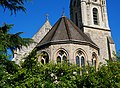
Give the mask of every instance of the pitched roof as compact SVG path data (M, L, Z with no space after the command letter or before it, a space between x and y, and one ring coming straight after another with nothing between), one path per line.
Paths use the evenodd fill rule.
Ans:
M73 43L84 44L88 44L96 47L97 49L97 45L84 33L70 20L64 16L62 16L56 23L52 28L42 40L38 43L37 47L48 44L53 44L68 43Z
M38 31L32 38L35 42L39 43L42 39L49 31L52 27L48 19L48 17L45 22L42 26Z

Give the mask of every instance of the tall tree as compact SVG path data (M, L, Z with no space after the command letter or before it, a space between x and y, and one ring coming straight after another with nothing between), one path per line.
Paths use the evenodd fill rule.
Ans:
M17 47L19 49L23 46L28 46L28 43L29 45L32 41L33 43L32 39L28 38L24 38L20 37L20 33L21 34L24 32L19 32L15 34L9 34L9 30L11 29L13 25L4 24L1 28L0 26L0 57L4 56L2 55L5 54L7 55L7 50L9 49L11 50L13 55L15 49L16 51ZM24 6L25 2L29 0L0 0L0 6L2 6L5 12L6 8L7 9L11 11L11 14L15 13L15 15L17 11L21 10L25 12L26 10Z
M9 48L12 52L14 56L14 52L16 49L20 49L23 47L21 46L26 46L27 47L31 42L32 44L33 40L28 38L24 38L20 37L20 33L21 34L24 32L19 32L15 34L9 34L9 30L11 29L13 25L9 25L5 24L1 27L0 28L0 53L3 54L3 53L7 55L7 51Z

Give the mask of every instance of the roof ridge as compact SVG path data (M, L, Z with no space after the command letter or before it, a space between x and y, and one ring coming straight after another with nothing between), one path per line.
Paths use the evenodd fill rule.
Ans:
M56 28L57 30L59 26L62 19L60 18L58 22L58 24ZM56 30L57 31L56 29L53 33L53 34L50 40L51 41L55 34ZM57 24L57 23L56 22L56 24ZM54 28L54 27L53 26L53 28Z
M65 16L64 19L66 29L68 36L69 40L71 40L71 36L68 24L67 25L68 21L67 23L67 18Z

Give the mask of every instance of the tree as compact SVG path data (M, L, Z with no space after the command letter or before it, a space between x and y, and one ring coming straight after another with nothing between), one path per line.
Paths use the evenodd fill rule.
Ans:
M120 61L107 61L107 64L106 64L99 66L97 72L95 67L87 66L85 68L81 68L78 66L73 64L67 63L65 62L56 64L54 63L45 64L43 65L40 61L39 63L37 58L40 56L36 55L36 49L28 56L30 57L26 57L25 60L21 65L23 70L22 70L24 75L21 75L24 77L22 77L23 79L19 82L21 82L19 86L23 86L23 84L25 88L28 87L28 88L32 87L39 88L45 87L50 88L74 88L72 87L77 88L119 88L120 86Z
M87 74L83 74L82 77L81 81L80 82L80 87L89 88L120 88L120 61L110 62L112 61L107 61L107 64L103 65L97 69L99 70L97 71L95 71L93 67L88 67L88 72Z
M6 9L9 9L11 12L12 15L14 11L15 15L17 11L22 10L24 13L26 11L26 7L25 9L24 5L26 1L31 1L29 0L0 0L0 4L3 8L5 12Z
M17 72L11 75L9 74L8 73L6 77L4 74L4 80L0 81L0 87L2 88L2 86L12 88L49 88L86 88L119 88L120 86L120 61L117 61L113 62L109 61L108 60L107 65L103 65L100 67L99 68L97 72L94 67L88 66L87 66L84 68L80 68L79 66L72 64L63 62L61 63L56 64L51 62L52 63L46 64L43 65L41 62L38 62L37 57L38 56L35 56L31 58L27 58L25 62L23 62L17 71ZM80 72L85 71L82 73ZM27 63L28 62L30 63Z
M6 58L7 52L9 48L11 50L13 55L14 55L14 51L18 48L19 49L23 46L27 46L34 41L31 40L33 39L28 38L24 38L20 37L20 33L21 34L24 32L19 32L15 34L9 34L9 30L11 29L13 25L4 24L1 28L0 26L0 57L2 58ZM5 12L6 9L9 9L11 12L12 15L14 11L15 15L17 11L21 10L25 12L26 9L25 9L24 5L26 1L29 1L27 0L0 0L0 4L3 8Z
M12 52L14 56L14 52L16 49L20 49L23 47L21 46L26 46L27 47L31 42L32 44L33 40L29 38L24 38L20 37L20 33L21 34L24 32L19 32L15 34L9 34L9 30L11 29L13 25L10 25L4 24L4 26L0 27L0 53L3 54L7 55L7 51L9 48Z
M10 78L16 76L14 75L17 71L18 72L20 67L17 65L12 61L8 60L9 58L8 49L9 49L12 51L12 55L14 55L14 51L17 49L19 49L23 47L21 46L25 46L27 47L31 42L32 44L33 40L28 38L24 38L20 37L20 34L22 34L22 32L19 32L15 34L9 34L9 30L11 29L13 25L9 25L5 24L1 27L0 28L0 87L2 88L6 88L10 87L12 88L12 85L10 85L12 80L10 80Z
M14 50L18 49L16 48L20 49L23 45L26 46L32 42L33 42L32 40L28 38L24 38L20 37L20 34L22 34L22 32L19 32L15 34L10 34L9 31L12 27L13 25L4 24L1 28L0 26L0 87L2 88L6 88L10 87L12 88L12 85L10 85L11 81L10 78L15 76L13 76L17 71L18 73L18 71L20 67L17 65L12 61L8 60L10 58L8 52L7 52L9 48L11 50L13 55ZM28 1L26 0L0 0L0 6L1 6L5 9L3 10L8 9L12 12L11 13L12 15L14 10L15 15L17 11L21 10L25 12L24 3L24 1Z

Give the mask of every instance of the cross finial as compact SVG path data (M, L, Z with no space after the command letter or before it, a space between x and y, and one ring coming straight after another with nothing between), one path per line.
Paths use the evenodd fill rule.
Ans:
M48 19L49 14L45 14L46 18L47 21Z
M66 15L65 14L65 9L63 7L62 16Z

